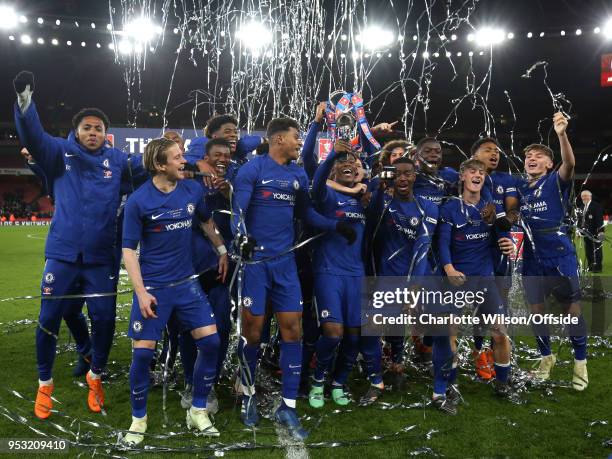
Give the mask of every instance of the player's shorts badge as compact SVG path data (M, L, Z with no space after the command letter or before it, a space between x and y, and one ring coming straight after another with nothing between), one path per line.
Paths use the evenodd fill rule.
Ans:
M322 310L321 313L321 317L324 319L328 317L329 317L329 311L327 310Z
M253 302L252 298L247 296L243 298L243 306L247 308L249 308L251 307Z
M132 325L132 328L135 333L139 333L141 332L143 327L141 322L139 321L134 321Z
M45 282L49 284L53 283L55 280L54 274L51 272L47 272L45 275Z

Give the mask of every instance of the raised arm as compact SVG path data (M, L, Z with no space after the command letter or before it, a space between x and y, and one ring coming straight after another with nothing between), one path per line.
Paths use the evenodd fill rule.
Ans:
M315 153L317 136L321 129L325 113L326 103L321 101L317 106L314 120L310 125L306 138L305 138L301 153L301 157L303 165L309 179L312 180L317 169L318 165L317 156Z
M562 163L559 169L559 175L562 180L567 182L573 178L575 165L575 157L566 132L568 121L560 111L554 114L553 120L554 128L559 140Z
M63 166L63 139L52 137L44 131L39 119L35 103L31 100L34 89L34 77L32 73L21 71L14 80L14 87L17 94L17 101L14 107L14 116L16 128L20 140L43 170L48 177L61 173Z

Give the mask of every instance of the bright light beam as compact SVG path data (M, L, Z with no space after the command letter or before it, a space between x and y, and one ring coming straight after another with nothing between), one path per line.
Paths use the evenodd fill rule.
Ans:
M13 8L8 6L0 6L0 29L4 29L6 30L10 29L15 28L18 22L18 17Z
M261 49L272 42L272 34L268 28L261 23L253 21L242 25L242 27L237 31L236 35L242 42L244 46L253 50Z
M505 40L506 36L505 31L499 28L485 27L478 30L475 35L475 40L477 45L481 47L487 47L499 44Z
M602 28L603 35L607 38L605 39L612 39L612 19L609 19L606 23Z
M144 17L140 17L126 24L124 28L123 35L127 36L138 43L147 43L153 40L155 36L161 34L161 27L154 25L150 19Z
M389 46L394 40L395 34L388 30L375 26L371 26L361 31L363 32L356 36L357 40L366 48L373 51L374 50L383 49Z

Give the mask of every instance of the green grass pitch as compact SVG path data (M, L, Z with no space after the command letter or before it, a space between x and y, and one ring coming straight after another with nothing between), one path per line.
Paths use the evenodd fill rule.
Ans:
M520 405L494 398L491 386L471 380L471 371L463 370L458 378L465 401L456 417L448 417L429 407L419 406L431 395L430 377L409 368L407 388L401 393L385 392L382 404L364 408L352 404L340 410L329 400L323 410L315 411L303 399L298 402L298 410L305 415L304 425L311 430L306 452L311 457L353 458L358 457L405 457L414 454L435 454L450 457L608 457L612 452L612 446L605 446L604 441L612 438L612 424L592 423L597 420L612 423L612 348L603 345L590 347L589 375L591 384L583 394L561 387L531 389ZM37 383L34 342L35 323L18 321L37 318L39 307L39 300L0 301L0 438L35 438L40 436L32 428L60 438L75 439L73 435L62 431L80 432L80 441L84 443L113 443L117 435L112 428L127 429L131 421L127 377L130 361L130 341L125 335L131 297L123 294L119 299L117 334L109 365L111 378L106 385L107 416L89 414L86 401L87 391L83 378L76 380L70 375L76 354L68 344L66 326L62 326L54 372L56 407L60 411L45 422L33 416L33 404ZM255 443L261 448L225 452L225 457L285 457L297 451L280 444L273 423L264 419L257 434L243 428L226 378L219 392L221 409L215 420L222 437L212 440L184 433L185 412L180 408L178 391L172 390L168 392L165 426L161 387L152 388L149 398L149 434L179 433L170 439L148 438L145 443L159 447L192 448L191 456L209 457L224 446L240 443ZM38 294L43 263L43 250L47 227L0 227L0 298ZM554 380L571 381L572 359L569 345L560 347L560 362L554 371ZM69 456L97 454L127 456L131 453L91 446L69 450ZM352 396L356 399L367 389L363 379L355 372L351 381ZM612 274L612 252L607 244L604 263L608 277ZM316 446L321 442L354 442L334 449ZM519 359L520 366L526 370L533 365L533 361ZM158 450L140 453L146 457L156 457L162 454ZM371 438L403 431L407 431L377 440ZM8 418L22 415L21 424ZM13 390L25 397L21 400ZM87 422L100 423L97 427Z

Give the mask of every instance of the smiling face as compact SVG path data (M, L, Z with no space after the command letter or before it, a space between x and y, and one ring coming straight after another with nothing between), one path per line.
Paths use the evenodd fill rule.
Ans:
M468 166L462 171L461 175L461 179L463 183L463 190L464 194L466 191L474 193L478 193L482 188L484 184L485 180L486 172L482 168L475 166Z
M225 140L230 144L230 148L232 155L236 150L237 142L239 138L239 131L237 127L234 123L229 122L221 125L215 132L211 133L211 138L220 138Z
M160 174L164 174L169 181L175 181L185 179L184 170L184 165L187 163L183 156L183 153L178 144L175 143L165 151L165 164L158 164L156 168Z
M299 157L302 146L302 140L299 131L293 127L289 127L288 130L276 133L274 136L282 154L286 157L288 161L297 160Z
M93 116L85 116L80 122L76 131L76 137L80 144L90 151L95 151L102 147L104 143L106 133L104 123L100 118Z
M498 167L500 156L501 151L498 147L494 142L486 142L480 145L474 154L473 157L483 162L486 166L489 171L493 171Z
M395 171L394 188L394 195L400 198L408 198L412 193L413 186L416 179L416 172L413 164L407 163L400 163L395 165L396 169Z
M221 145L214 145L206 155L204 159L206 163L207 163L214 168L219 176L223 177L226 173L230 163L231 157L230 149L225 146Z
M546 174L549 170L553 168L553 162L549 155L543 150L536 148L534 148L526 152L525 160L524 164L526 173L532 178L538 178Z
M437 169L441 165L442 159L442 151L440 143L436 141L428 141L422 145L420 149L417 153L417 159L420 163L420 164L426 168L433 169Z
M333 170L331 174L335 177L335 181L341 185L351 187L355 184L359 171L359 165L354 155L351 154L341 155L341 158L335 161Z

